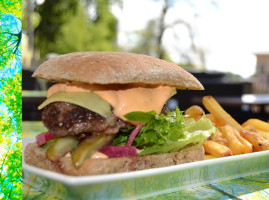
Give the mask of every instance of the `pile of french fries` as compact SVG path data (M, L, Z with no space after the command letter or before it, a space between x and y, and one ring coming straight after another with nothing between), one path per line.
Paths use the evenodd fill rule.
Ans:
M204 110L199 106L195 105L190 107L185 111L185 115L189 118L193 118L197 120L204 116L211 120L212 124L217 127L217 131L215 135L213 135L206 141L203 144L205 151L205 159L210 159L222 157L242 154L254 152L261 151L269 150L269 123L262 121L258 119L250 119L245 122L241 125L230 115L225 111L215 99L211 96L204 96L202 103L209 113L210 114L205 114Z

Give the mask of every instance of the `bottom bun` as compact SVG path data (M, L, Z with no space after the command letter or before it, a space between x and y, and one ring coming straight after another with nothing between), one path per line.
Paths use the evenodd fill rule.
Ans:
M26 163L40 168L61 173L64 174L78 176L96 175L135 171L147 169L158 168L168 166L175 165L197 161L204 160L204 151L203 146L198 148L194 146L192 147L186 148L178 152L160 154L156 155L139 156L129 157L112 158L102 159L86 159L80 168L75 168L70 157L65 157L59 158L58 162L52 162L46 158L46 150L42 149L38 147L37 143L31 143L26 146L24 157Z

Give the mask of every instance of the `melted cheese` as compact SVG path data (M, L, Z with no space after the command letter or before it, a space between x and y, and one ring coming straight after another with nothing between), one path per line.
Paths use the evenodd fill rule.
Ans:
M138 85L109 85L103 86L97 85L93 85L78 83L59 83L52 86L47 92L47 97L48 97L57 92L85 92L89 91L93 92L97 94L106 101L112 105L114 114L121 119L126 120L123 116L127 113L135 111L142 111L146 112L150 111L155 110L157 114L160 114L164 104L171 95L175 89L175 87L167 86L147 86L149 87Z

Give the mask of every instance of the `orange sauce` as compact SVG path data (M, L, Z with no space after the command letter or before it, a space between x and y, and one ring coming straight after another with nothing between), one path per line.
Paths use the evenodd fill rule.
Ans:
M145 112L155 110L158 115L161 111L163 106L167 100L171 95L172 91L175 90L175 87L161 85L151 86L129 84L123 85L94 85L79 83L59 83L52 86L47 92L47 97L48 97L57 92L85 92L89 91L93 92L97 94L106 101L112 105L114 114L121 119L126 120L123 116L125 114L134 111L143 111Z

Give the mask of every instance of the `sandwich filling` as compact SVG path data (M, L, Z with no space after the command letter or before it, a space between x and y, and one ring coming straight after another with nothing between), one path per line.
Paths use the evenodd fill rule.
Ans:
M118 85L94 85L79 83L58 83L49 88L47 92L47 98L51 97L54 93L65 92L71 93L78 92L91 92L96 94L101 97L104 101L108 102L113 108L113 112L115 115L123 120L128 120L123 116L127 113L135 111L140 111L147 112L153 110L159 115L165 103L170 97L176 93L176 89L175 87L160 85L155 86L149 85L130 84Z
M199 145L217 130L211 123L209 119L203 118L198 121L192 120L185 121L183 114L178 108L174 111L164 111L163 107L169 98L176 93L176 88L164 85L148 85L138 84L92 85L80 83L57 83L48 90L47 95L47 100L38 107L43 110L42 115L42 120L48 131L56 137L45 144L39 145L47 150L47 157L52 161L57 161L57 157L61 156L71 151L71 158L75 167L80 167L83 163L85 159L90 158L95 152L100 151L110 157L133 156L137 155L137 148L141 150L139 155L144 155L174 152L191 145Z

